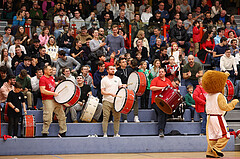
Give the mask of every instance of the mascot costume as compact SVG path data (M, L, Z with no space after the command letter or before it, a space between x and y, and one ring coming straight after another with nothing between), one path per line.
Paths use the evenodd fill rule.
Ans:
M229 104L228 104L226 99L224 95L224 89L229 73L225 73L217 71L209 70L203 76L202 81L202 85L205 91L208 93L206 97L206 113L208 117L207 118L206 135L208 143L208 149L207 147L206 157L211 158L217 158L225 156L221 150L226 146L228 141L230 138L230 133L229 133L227 124L224 118L224 115L226 111L230 111L234 109L236 104L240 101L237 99L232 100Z

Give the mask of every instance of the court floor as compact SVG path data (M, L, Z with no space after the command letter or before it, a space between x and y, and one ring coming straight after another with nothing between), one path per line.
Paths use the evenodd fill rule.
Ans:
M63 155L38 155L18 156L0 156L0 159L155 159L166 158L164 159L171 158L176 158L180 159L189 158L201 159L205 158L205 153L203 152L189 152L177 153L171 152L173 153L138 153L118 154L83 154ZM221 159L240 159L240 152L238 151L234 151L236 152L224 152L225 156Z

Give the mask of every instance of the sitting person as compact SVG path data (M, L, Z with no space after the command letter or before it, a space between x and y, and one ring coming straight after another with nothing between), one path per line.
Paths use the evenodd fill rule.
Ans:
M193 86L192 85L188 85L187 88L187 92L188 92L185 96L185 100L187 107L187 109L190 109L191 113L191 117L193 120L195 109L195 102L193 98Z
M81 95L79 99L78 103L70 108L71 118L73 122L74 123L78 123L77 116L77 111L81 111L86 103L87 103L89 95L92 95L91 87L88 85L84 84L84 79L82 75L79 75L77 78L77 84L81 90ZM100 102L97 107L96 111L93 117L92 122L97 122L102 112L102 105Z
M39 87L39 81L42 76L43 76L43 72L42 69L38 68L37 67L35 74L37 76L35 76L31 78L31 82L33 97L33 103L34 109L36 109L37 103L37 99L40 98L41 98L41 93Z
M178 77L180 69L180 67L175 63L175 59L174 56L170 56L169 59L169 64L166 65L166 77L171 81L173 81L173 79Z

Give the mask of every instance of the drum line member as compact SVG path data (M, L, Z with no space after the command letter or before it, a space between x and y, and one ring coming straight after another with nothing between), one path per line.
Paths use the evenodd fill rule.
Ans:
M127 67L127 63L125 58L121 58L119 59L119 63L120 67L117 70L115 74L117 76L121 79L122 84L127 84L127 81L129 76L133 71L133 69L129 67ZM137 96L135 96L135 102L133 107L134 111L134 122L138 123L140 122L138 116L138 103ZM122 114L122 118L125 124L126 122L127 124L127 114Z
M84 103L88 101L88 96L91 95L92 95L91 87L89 85L85 84L84 83L84 77L81 75L80 75L75 79L77 80L77 84L79 87L81 91L81 93L78 103L71 107L70 108L71 118L73 122L74 123L78 123L77 116L77 111L81 111L86 103ZM100 103L98 103L98 105L92 120L92 122L97 122L100 116L101 116L102 110L102 104Z
M114 103L114 97L116 97L116 94L119 88L123 86L126 87L126 85L122 85L121 79L113 74L115 74L115 67L113 66L108 66L107 69L108 75L104 77L101 81L101 92L103 96L103 120L102 124L103 132L104 136L102 137L107 137L107 132L109 116L110 116L110 112L111 110L114 118L114 137L120 137L119 133L120 119L121 113L115 111L113 103Z
M59 128L59 132L58 136L60 137L62 137L66 136L67 127L66 124L66 119L65 114L63 110L63 106L55 102L56 101L52 98L58 96L58 92L54 92L55 86L55 82L53 77L52 76L52 67L50 66L44 66L43 71L44 69L44 75L40 78L39 85L41 93L43 106L43 125L42 132L41 132L44 137L47 137L49 133L49 131L48 130L52 121L53 112L55 113L58 119L60 130Z
M167 86L169 86L173 87L172 83L171 82L168 78L165 77L166 73L165 69L164 68L160 68L159 71L159 76L154 78L151 82L150 89L152 92L152 106L155 110L157 112L158 120L158 125L159 135L160 137L164 137L164 131L166 124L167 116L169 116L165 113L159 108L158 107L155 102L155 97L160 94L161 94L162 90Z

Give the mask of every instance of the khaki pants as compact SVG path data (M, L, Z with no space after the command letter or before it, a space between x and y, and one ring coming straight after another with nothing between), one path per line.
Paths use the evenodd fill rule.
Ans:
M24 96L27 96L27 102L28 108L32 108L33 103L32 105L33 101L33 96L31 92L29 91L26 91L22 92Z
M52 99L53 100L43 100L43 123L42 134L49 134L48 130L52 122L53 112L55 113L58 120L60 129L59 128L59 133L63 133L67 131L66 120L65 113L64 113L62 105L61 105L57 103Z
M199 43L194 43L194 55L196 55L199 51Z
M114 135L118 134L119 130L120 122L121 113L116 112L114 108L113 103L111 103L105 100L104 102L103 100L103 121L102 123L103 133L107 133L108 123L109 118L110 114L110 112L111 110L114 118Z
M206 155L209 155L214 157L218 157L218 156L215 151L212 150L212 148L213 148L219 152L221 152L222 149L226 146L229 139L228 140L225 136L224 138L219 139L215 141L216 140L210 141L209 141L207 150Z

